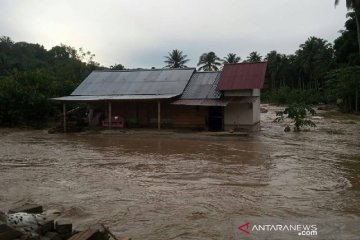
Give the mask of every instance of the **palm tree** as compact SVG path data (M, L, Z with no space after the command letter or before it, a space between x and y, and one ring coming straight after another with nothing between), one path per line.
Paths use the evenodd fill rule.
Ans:
M233 53L229 53L225 58L224 56L223 63L226 64L232 64L240 62L241 58L237 56L237 55Z
M200 56L197 66L201 66L199 68L200 72L201 70L206 71L218 71L220 66L222 65L220 61L222 60L219 57L218 58L214 52L207 52L209 53L205 53Z
M184 68L188 67L185 65L189 60L188 58L187 60L187 55L184 55L183 52L176 49L175 49L168 53L169 55L164 57L167 59L163 62L167 63L166 69L167 68Z
M360 0L346 0L346 6L348 10L354 10L357 29L357 34L359 50L359 55L360 53ZM357 113L358 111L358 94L359 96L358 86L356 86L355 93L356 102L355 103L356 107L355 108ZM335 6L339 4L339 0L335 0Z
M251 52L245 61L246 62L258 62L262 61L262 57L258 52L254 51L252 52Z
M354 10L355 14L356 23L357 27L357 33L359 49L359 55L360 53L360 0L346 0L346 6L348 10ZM335 6L337 6L338 5L340 0L335 0Z

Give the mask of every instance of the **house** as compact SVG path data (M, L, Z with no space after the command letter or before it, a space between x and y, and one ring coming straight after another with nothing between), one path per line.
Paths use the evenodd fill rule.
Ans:
M260 89L263 87L267 63L263 62L255 63L226 64L221 72L198 72L193 68L146 70L130 70L114 71L110 70L94 71L79 85L71 95L52 99L63 103L64 113L66 113L66 102L86 103L89 108L89 125L101 125L109 128L120 127L135 128L139 127L154 128L183 128L216 131L224 131L245 129L252 130L259 130L260 116ZM64 130L66 130L66 114L64 114Z

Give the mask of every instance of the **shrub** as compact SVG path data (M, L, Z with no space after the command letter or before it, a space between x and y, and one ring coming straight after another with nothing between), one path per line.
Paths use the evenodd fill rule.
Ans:
M321 102L324 102L324 97L323 95L318 93L314 90L308 90L292 89L288 87L283 87L279 89L274 91L270 91L262 93L261 97L262 101L271 103L280 104L291 104L295 103L312 104L317 104Z
M294 132L300 132L302 127L308 126L312 127L316 127L316 124L310 120L306 118L309 112L311 115L315 115L315 110L310 107L310 106L303 104L291 104L291 105L287 107L284 111L280 111L275 114L278 116L275 120L275 122L279 122L283 120L284 119L284 115L288 115L286 117L294 120ZM288 130L289 125L286 127L288 128L284 130Z

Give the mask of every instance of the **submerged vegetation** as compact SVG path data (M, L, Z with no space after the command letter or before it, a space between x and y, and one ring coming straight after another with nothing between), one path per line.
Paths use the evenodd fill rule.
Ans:
M307 118L308 115L315 115L315 110L310 107L310 106L303 104L291 104L291 105L287 107L284 111L280 111L276 113L277 117L274 122L279 122L284 120L284 116L293 120L294 127L293 128L294 132L300 132L303 127L316 127L316 124ZM286 132L290 131L290 127L288 125L285 129Z

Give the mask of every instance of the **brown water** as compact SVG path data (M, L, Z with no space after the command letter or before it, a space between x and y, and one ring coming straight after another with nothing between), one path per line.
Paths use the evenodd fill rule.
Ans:
M215 138L199 138L196 134L186 136L174 134L153 136L149 134L97 134L93 133L48 135L45 130L0 129L0 209L5 210L24 203L39 203L48 208L61 208L66 216L70 217L78 228L97 222L106 224L118 235L129 235L137 239L233 239L233 219L243 215L280 217L278 218L345 216L360 220L360 121L335 118L314 119L318 125L316 130L299 134L283 132L283 126L273 123L275 107L270 107L272 111L262 115L262 131L254 136L235 139Z

